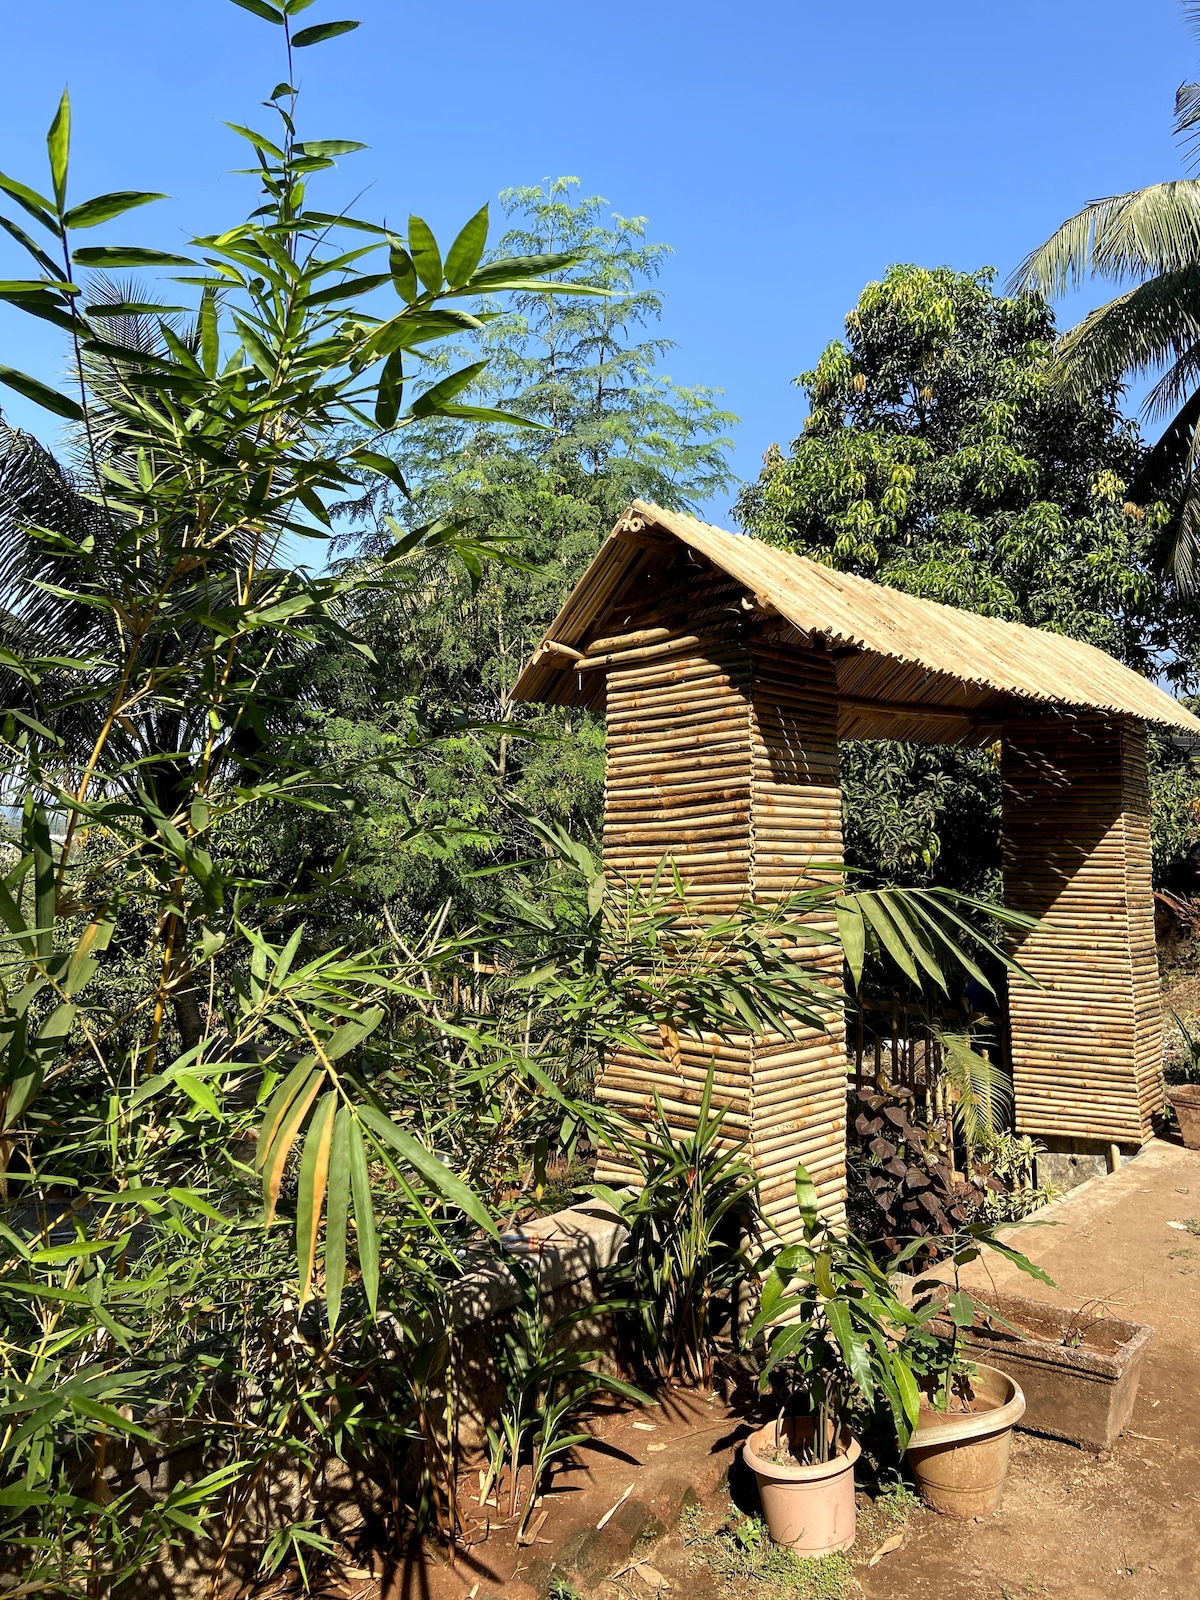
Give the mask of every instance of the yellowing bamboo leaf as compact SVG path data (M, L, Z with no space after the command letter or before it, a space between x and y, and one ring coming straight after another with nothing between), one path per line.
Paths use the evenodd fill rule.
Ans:
M300 1305L304 1305L310 1297L317 1239L327 1184L337 1096L336 1091L329 1091L319 1102L306 1138L300 1167L296 1219L296 1242Z
M263 1191L266 1227L273 1221L284 1167L292 1145L323 1080L323 1073L312 1070L308 1079L293 1100L266 1157L262 1160Z
M358 1257L364 1289L372 1317L377 1313L379 1275L378 1248L365 1147L361 1127L356 1117L351 1119L348 1132L349 1158L352 1183L354 1215L358 1249Z

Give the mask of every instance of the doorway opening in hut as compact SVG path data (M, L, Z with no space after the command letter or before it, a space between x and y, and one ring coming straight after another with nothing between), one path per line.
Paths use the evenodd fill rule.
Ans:
M868 888L898 885L945 888L995 902L1002 900L1001 842L1002 796L999 742L982 747L889 740L844 740L839 743L844 857L858 884ZM872 1093L909 1105L916 1122L940 1139L952 1168L969 1169L973 1160L955 1111L962 1061L947 1058L946 1038L961 1042L991 1066L996 1078L991 1110L999 1136L1012 1160L1012 1078L1006 972L999 962L984 963L985 985L964 972L946 994L928 979L918 992L903 974L878 963L868 970L847 1014L846 1053L853 1101L868 1110ZM1025 1182L1033 1183L1032 1163L1023 1143L1017 1157L1026 1156Z

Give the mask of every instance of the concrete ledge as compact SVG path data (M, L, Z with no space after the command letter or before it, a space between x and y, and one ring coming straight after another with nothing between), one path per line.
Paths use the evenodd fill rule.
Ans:
M540 1292L545 1296L585 1283L598 1292L602 1275L616 1263L628 1231L609 1207L597 1202L569 1208L525 1223L502 1236L503 1249L536 1275ZM486 1321L519 1302L519 1289L501 1261L490 1259L466 1275L456 1287L454 1321L459 1328Z

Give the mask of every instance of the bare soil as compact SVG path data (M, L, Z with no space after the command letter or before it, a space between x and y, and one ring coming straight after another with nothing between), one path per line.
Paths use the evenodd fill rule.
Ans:
M905 1546L859 1577L870 1600L1024 1600L1024 1596L1071 1600L1116 1594L1131 1600L1196 1600L1200 1595L1200 1238L1186 1229L1187 1219L1200 1217L1200 1154L1157 1140L1118 1172L1082 1186L1037 1217L1058 1226L1027 1227L1008 1235L1056 1279L1057 1291L1033 1282L1008 1264L990 1273L972 1268L974 1285L1074 1306L1099 1296L1112 1315L1155 1327L1130 1427L1107 1458L1092 1456L1069 1444L1017 1431L1003 1505L988 1522L963 1525L924 1511L911 1520Z

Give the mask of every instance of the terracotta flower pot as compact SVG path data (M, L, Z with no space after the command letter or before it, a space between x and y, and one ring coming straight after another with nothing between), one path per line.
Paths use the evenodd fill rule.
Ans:
M1167 1096L1177 1117L1184 1146L1190 1149L1200 1149L1200 1085L1177 1085L1167 1089Z
M753 1433L743 1446L743 1459L757 1477L765 1517L772 1540L805 1557L819 1557L850 1548L855 1540L854 1464L861 1452L859 1444L845 1428L840 1436L838 1453L829 1463L805 1466L790 1465L770 1460L775 1446L775 1422ZM812 1442L813 1424L811 1417L785 1418L781 1436L791 1449Z
M963 1519L987 1517L999 1507L1008 1466L1012 1428L1025 1412L1025 1398L1017 1382L996 1368L979 1363L972 1379L973 1398L979 1410L943 1413L922 1407L919 1424L908 1445L908 1460L923 1499L937 1511Z

